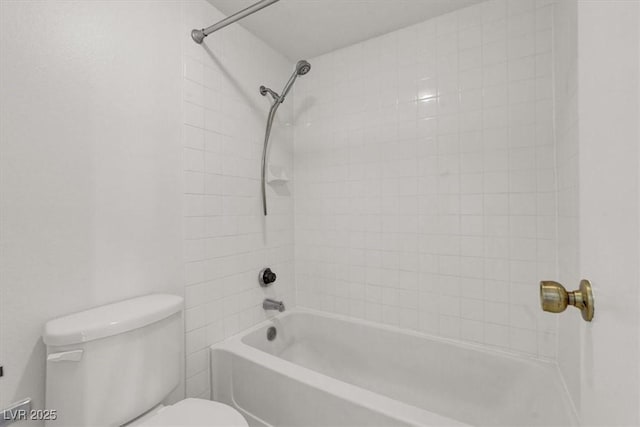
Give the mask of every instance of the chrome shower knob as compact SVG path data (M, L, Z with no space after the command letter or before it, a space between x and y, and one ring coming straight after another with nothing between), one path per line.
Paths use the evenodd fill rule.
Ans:
M266 268L262 270L261 270L259 274L259 281L261 286L263 287L267 287L276 281L276 275L270 268Z
M581 310L582 317L586 321L592 321L594 314L594 304L593 295L590 282L587 280L582 280L578 290L569 292L559 283L552 281L540 281L540 293L541 307L543 311L555 313L562 313L570 304Z

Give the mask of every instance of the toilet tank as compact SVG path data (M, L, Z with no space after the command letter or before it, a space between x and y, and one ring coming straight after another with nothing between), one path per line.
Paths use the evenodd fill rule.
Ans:
M47 347L46 374L46 409L57 411L58 419L46 423L47 426L119 426L137 417L160 403L180 383L181 364L184 337L182 318L183 298L174 295L154 294L99 307L49 321L44 327L43 340Z

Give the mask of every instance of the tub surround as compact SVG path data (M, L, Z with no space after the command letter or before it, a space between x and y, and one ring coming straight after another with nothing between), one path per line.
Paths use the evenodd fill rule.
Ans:
M553 114L552 65L553 1L488 1L311 59L315 70L295 88L295 212L296 278L299 305L549 359L555 359L557 318L540 311L537 281L556 278L556 183Z

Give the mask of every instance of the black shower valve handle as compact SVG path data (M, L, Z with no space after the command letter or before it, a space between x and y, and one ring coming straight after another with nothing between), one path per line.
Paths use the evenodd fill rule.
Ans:
M261 286L264 287L270 286L276 279L276 274L268 267L260 271L259 277L259 281Z

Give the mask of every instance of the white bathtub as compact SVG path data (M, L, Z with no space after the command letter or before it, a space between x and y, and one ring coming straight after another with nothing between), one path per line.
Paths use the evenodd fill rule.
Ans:
M232 405L244 414L252 426L372 426L405 425L438 426L445 425L564 426L577 424L555 365L535 360L515 357L468 345L342 317L298 309L261 324L244 333L211 347L212 399ZM276 326L278 336L272 341L267 341L267 328Z

